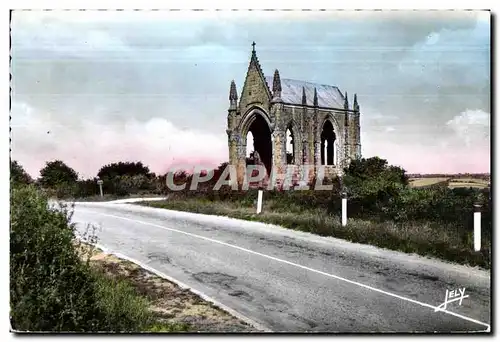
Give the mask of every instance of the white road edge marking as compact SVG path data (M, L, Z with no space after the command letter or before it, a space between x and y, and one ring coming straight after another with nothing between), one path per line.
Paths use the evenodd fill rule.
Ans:
M102 213L88 210L78 210L82 212L91 213L116 218L154 227L179 233L208 241L236 249L286 264L312 272L340 280L380 293L429 308L435 311L437 307L432 305L408 298L389 292L379 289L354 281L305 266L271 256L234 245L221 241L195 234L172 228L166 227L152 223L115 215ZM449 311L440 309L439 311L486 327L485 332L490 332L490 324L485 323L475 319Z
M105 253L115 255L117 258L127 260L154 274L179 286L180 288L188 290L214 305L259 330L263 332L273 332L272 330L260 323L232 309L209 296L189 286L184 283L153 268L139 261L124 254L115 251L103 245L96 243L89 243L101 250ZM88 242L77 235L78 239L88 244Z

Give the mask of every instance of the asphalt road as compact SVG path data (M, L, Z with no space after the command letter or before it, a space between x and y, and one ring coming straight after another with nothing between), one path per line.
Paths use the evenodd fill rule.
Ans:
M99 227L97 234L100 244L111 250L137 260L184 283L275 332L457 332L486 331L490 322L490 272L377 248L285 229L276 226L227 218L186 213L119 203L76 203L73 219L82 231L89 223ZM464 287L466 296L461 304L457 301L447 304L446 312L434 309L445 301L446 290L453 290Z

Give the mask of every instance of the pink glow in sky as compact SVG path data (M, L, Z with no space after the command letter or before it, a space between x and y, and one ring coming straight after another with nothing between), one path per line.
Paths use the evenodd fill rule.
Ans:
M95 176L100 167L108 163L123 161L143 161L154 173L163 174L175 166L198 165L213 167L228 161L228 148L225 133L215 134L192 130L180 129L164 119L157 118L144 122L129 120L121 124L101 124L96 122L84 121L75 127L52 121L51 116L38 112L26 105L14 104L13 111L17 114L12 125L12 135L13 139L12 154L32 176L36 177L47 160L61 159L76 170L85 178ZM429 147L402 143L396 144L390 141L391 134L396 134L398 130L391 130L383 135L386 141L370 132L362 135L363 157L378 156L388 160L390 164L402 166L410 173L457 173L462 172L479 173L490 172L489 115L480 111L466 111L447 123L455 134L442 139L439 145Z
M154 118L145 123L134 120L130 120L122 124L114 124L83 121L77 127L67 126L61 123L51 121L50 115L45 115L25 105L16 105L12 108L18 115L13 119L12 130L13 143L12 152L14 158L20 162L31 175L37 177L39 171L47 161L58 159L62 160L77 171L84 178L95 176L101 166L112 162L127 161L140 161L149 166L152 172L162 174L168 171L170 167L181 165L200 165L215 166L228 159L227 143L221 136L192 130L179 129L164 119ZM27 136L30 139L20 139Z
M169 11L100 12L14 11L12 18L12 155L34 178L47 161L60 159L72 167L84 178L93 177L104 164L122 161L142 161L155 173L163 174L173 165L206 164L211 167L228 161L226 125L230 81L234 78L239 95L242 89L254 39L258 56L264 75L271 76L277 68L281 77L337 86L351 98L356 92L361 110L361 141L363 157L379 156L411 173L482 173L490 171L490 13L486 11L378 11L295 13L293 17L269 11L264 15L256 11L242 15L214 13L205 17L198 11L189 20Z

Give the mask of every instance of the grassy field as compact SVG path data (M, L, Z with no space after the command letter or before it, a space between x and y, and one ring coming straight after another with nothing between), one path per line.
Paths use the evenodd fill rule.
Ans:
M472 182L468 183L464 182L460 182L450 181L448 187L451 188L469 188L469 187L482 189L488 187L488 186L489 185L480 183Z
M415 187L422 187L434 185L444 182L448 182L448 187L451 188L467 187L480 188L485 188L489 186L489 181L481 179L474 178L468 177L458 178L449 176L451 177L428 177L414 178L410 178L410 186Z
M278 200L264 198L262 214L256 215L254 206L240 202L222 201L213 201L197 198L188 198L184 199L171 199L167 201L147 202L137 203L141 205L205 214L219 215L252 221L256 221L278 225L288 228L312 233L324 236L331 236L354 242L368 244L409 253L415 253L425 256L437 257L446 260L490 269L490 241L483 240L485 248L480 252L473 252L472 234L464 235L458 232L458 228L453 225L445 225L432 222L414 222L406 223L384 222L374 222L356 219L349 219L347 227L342 227L340 217L330 215L324 208L306 209L298 205L284 205Z
M447 181L451 178L438 177L434 177L432 178L411 178L410 181L410 185L413 187L420 187L432 185L441 182Z

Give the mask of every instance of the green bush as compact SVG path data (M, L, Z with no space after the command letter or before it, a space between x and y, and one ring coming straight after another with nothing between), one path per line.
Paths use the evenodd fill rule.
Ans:
M126 175L121 177L120 177L119 181L122 188L124 188L127 192L131 194L154 189L154 183L151 179L144 175L138 175L130 176Z
M458 188L453 189L443 188L426 188L422 189L418 188L407 188L400 191L398 195L393 197L390 202L388 208L383 214L385 218L397 221L424 220L445 223L453 223L460 226L472 228L472 221L475 203L480 202L486 213L490 211L488 203L482 194L483 190L476 189Z
M405 174L405 170L395 166L388 165L387 161L376 157L366 159L361 159L353 160L349 166L344 171L344 175L342 179L343 185L349 197L349 216L362 217L375 216L386 211L391 200L398 195L400 191L408 187L408 178Z
M75 197L73 198L82 198L95 196L101 193L99 191L99 186L97 183L97 179L87 179L85 180L80 180L77 182L73 196Z
M11 214L10 241L10 304L11 322L13 329L21 331L52 331L83 332L98 331L117 332L126 331L131 332L144 330L155 324L146 300L139 297L133 288L123 280L111 278L98 270L92 270L89 261L82 261L79 249L75 248L75 228L71 222L71 213L68 207L51 208L45 195L33 186L23 186L17 185L12 187L10 208Z
M384 214L393 220L399 222L412 220L420 218L420 219L427 218L429 212L433 207L435 202L439 200L439 195L437 192L430 189L419 189L405 188L400 191L398 195L390 199L388 207Z
M411 221L423 221L436 222L456 225L464 234L472 228L473 210L473 204L478 200L482 203L484 215L483 221L487 226L491 225L491 208L485 198L489 198L489 189L482 190L470 188L462 188L448 189L448 180L425 188L409 188L408 183L408 178L404 170L398 167L389 165L386 160L376 157L371 158L355 160L344 171L343 184L349 196L348 215L350 217L386 221L406 222ZM332 207L337 213L340 209L338 196L332 198Z
M66 207L61 210L49 209L47 199L32 186L26 187L14 187L11 194L10 263L10 296L12 325L14 329L25 331L82 331L95 330L98 326L99 312L96 305L95 288L89 270L89 265L81 262L80 258L73 245L74 237L74 228L70 223L70 215Z

